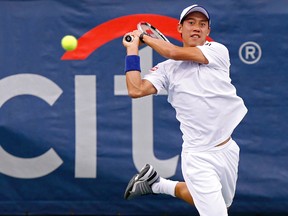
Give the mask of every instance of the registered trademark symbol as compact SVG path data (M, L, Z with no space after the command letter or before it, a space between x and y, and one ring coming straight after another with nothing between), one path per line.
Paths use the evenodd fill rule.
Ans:
M262 53L261 47L255 42L249 41L244 43L243 43L239 49L239 56L241 60L241 61L247 64L254 64L258 62L261 59Z

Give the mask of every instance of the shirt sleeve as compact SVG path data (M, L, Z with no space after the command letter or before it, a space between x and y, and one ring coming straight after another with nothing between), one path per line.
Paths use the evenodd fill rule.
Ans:
M215 42L206 42L205 44L201 46L197 46L202 52L203 54L207 59L209 63L208 62L208 66L215 67L215 68L227 71L229 71L230 65L229 51L228 50L225 46L219 43Z
M144 76L143 79L150 81L157 90L157 93L158 95L161 90L167 90L168 82L165 72L165 68L163 64L164 63L159 63L151 69L150 68L149 73Z

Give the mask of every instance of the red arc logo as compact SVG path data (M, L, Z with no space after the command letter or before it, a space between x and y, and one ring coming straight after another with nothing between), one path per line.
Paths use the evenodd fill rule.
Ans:
M78 39L78 45L76 49L72 51L66 51L60 60L85 60L91 54L100 47L110 41L120 37L123 37L126 33L135 29L137 24L141 21L148 22L157 27L165 36L173 38L177 40L181 41L180 34L176 31L178 20L167 16L152 14L135 14L121 17L113 19L102 24L94 28L87 32ZM208 36L207 40L211 40Z

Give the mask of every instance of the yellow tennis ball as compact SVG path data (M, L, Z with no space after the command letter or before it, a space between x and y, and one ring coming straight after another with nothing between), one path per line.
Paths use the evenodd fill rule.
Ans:
M63 37L61 41L61 44L63 48L64 49L68 51L72 51L72 50L76 49L78 42L76 38L73 36L71 35L67 35Z

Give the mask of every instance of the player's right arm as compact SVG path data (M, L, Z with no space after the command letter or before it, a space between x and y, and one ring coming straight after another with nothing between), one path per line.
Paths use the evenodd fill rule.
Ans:
M158 93L156 89L150 81L143 79L142 78L139 70L131 70L127 72L126 73L126 83L129 97L136 98ZM125 39L126 34L123 38L123 44L126 48L127 52L127 56L138 56L139 54L139 36L138 38L135 34L134 39L132 42L127 42ZM127 33L130 35L131 35L131 33Z

